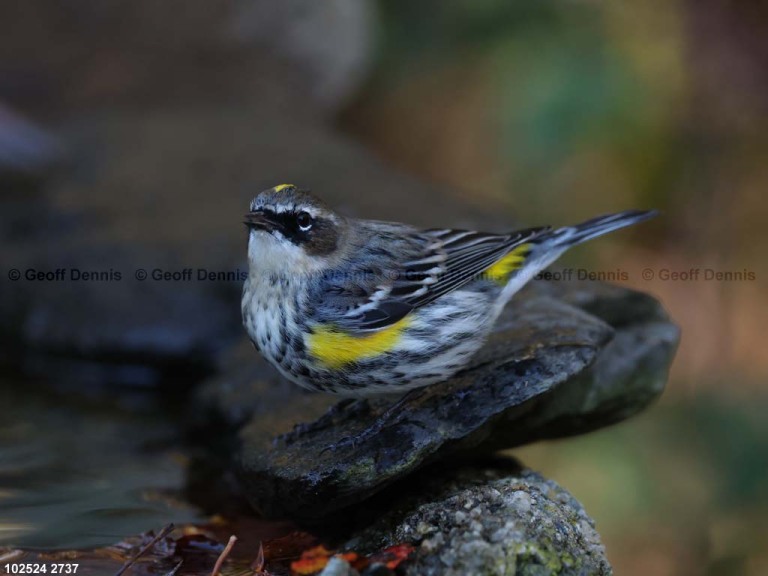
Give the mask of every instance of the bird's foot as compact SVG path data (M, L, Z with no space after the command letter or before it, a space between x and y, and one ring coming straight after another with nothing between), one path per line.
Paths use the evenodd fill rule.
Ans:
M335 452L347 449L353 449L362 444L377 434L382 429L384 424L380 418L373 425L366 428L357 434L346 436L335 442L323 448L320 452L321 455L327 452Z
M331 406L326 413L316 420L312 422L303 422L294 425L293 429L289 432L276 436L273 441L275 445L281 443L288 445L292 444L302 437L337 425L340 418L350 418L370 411L370 407L366 399L359 399L349 398L341 401Z
M400 417L403 407L410 402L422 396L425 392L425 388L417 388L406 393L388 407L378 416L372 424L356 434L343 437L338 441L323 448L320 452L321 455L328 451L333 452L349 448L353 449L369 440L375 436L388 425L394 422Z

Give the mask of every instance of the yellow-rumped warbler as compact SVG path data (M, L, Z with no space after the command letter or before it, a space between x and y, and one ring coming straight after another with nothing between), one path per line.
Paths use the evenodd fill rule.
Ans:
M420 230L405 224L347 218L335 212L310 193L285 184L260 193L252 202L244 221L249 230L248 249L249 271L242 298L243 323L256 348L288 379L306 388L354 396L399 392L445 380L464 367L485 340L505 304L523 285L573 245L652 217L655 211L628 211L593 219L575 226L556 229L538 227L502 234L446 229Z

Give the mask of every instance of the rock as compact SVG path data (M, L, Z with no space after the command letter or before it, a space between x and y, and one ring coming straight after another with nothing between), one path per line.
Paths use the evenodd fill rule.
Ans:
M646 294L603 283L583 282L570 284L554 283L541 283L537 286L543 293L577 307L607 323L614 328L613 336L590 368L574 378L557 393L544 400L535 411L516 419L515 424L495 433L490 443L496 441L501 448L520 445L542 439L563 437L583 433L621 421L644 409L663 392L667 379L667 374L679 341L680 331L670 320L657 300Z
M564 489L534 472L516 467L513 462L499 462L468 467L445 466L428 468L408 481L408 487L393 487L384 494L390 499L384 515L345 543L342 549L355 550L379 549L402 543L417 544L416 551L403 566L407 575L432 576L489 576L515 574L526 576L555 574L564 575L611 575L612 571L594 524L579 503Z
M246 495L257 509L268 516L319 519L368 498L395 481L432 462L453 458L462 453L488 452L542 439L578 434L616 422L645 408L662 391L679 334L654 298L630 290L599 284L537 284L516 297L497 323L494 333L468 369L446 382L431 386L403 400L399 410L383 421L379 419L393 400L379 400L338 405L327 411L337 400L329 395L304 393L294 385L283 381L250 350L242 349L234 354L231 367L201 390L195 415L197 428L205 429L205 423L218 422L217 431L227 430L235 437L236 467ZM345 446L339 442L368 430L354 445ZM303 432L287 434L295 422L302 422Z

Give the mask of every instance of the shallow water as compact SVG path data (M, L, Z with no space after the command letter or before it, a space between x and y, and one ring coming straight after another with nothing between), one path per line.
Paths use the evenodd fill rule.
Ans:
M91 548L111 544L125 537L174 522L178 524L200 520L202 514L182 498L187 460L178 434L178 425L151 402L126 402L126 397L105 391L97 398L85 399L81 396L53 390L37 383L5 379L0 382L0 545L53 549Z

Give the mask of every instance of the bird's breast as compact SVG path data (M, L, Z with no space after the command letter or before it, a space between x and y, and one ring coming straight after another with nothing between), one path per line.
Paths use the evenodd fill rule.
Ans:
M274 364L282 365L289 361L298 351L295 345L302 330L299 320L303 315L302 307L301 288L298 282L290 278L276 276L251 274L244 287L242 311L244 325L252 341L263 355Z

